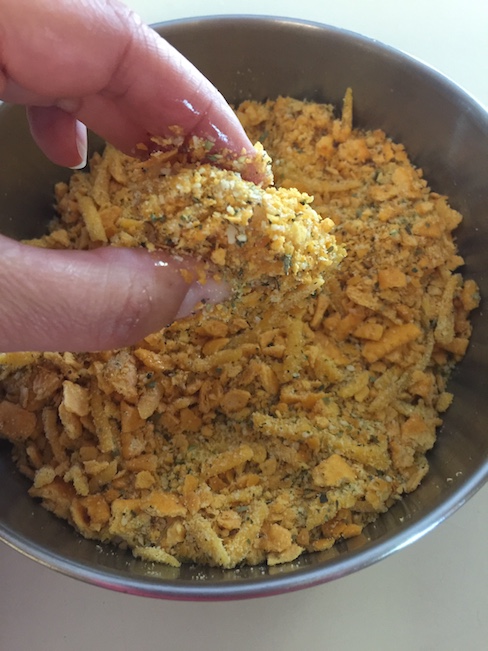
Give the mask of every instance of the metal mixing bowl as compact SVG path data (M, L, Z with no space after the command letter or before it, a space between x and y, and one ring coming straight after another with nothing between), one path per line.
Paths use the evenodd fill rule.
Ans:
M181 21L157 26L158 31L195 63L233 103L250 98L260 100L280 94L340 104L347 86L353 87L356 125L384 129L392 138L405 144L415 163L422 167L433 189L449 196L454 207L462 212L465 219L457 234L459 247L466 261L465 274L478 282L483 296L488 295L486 251L488 247L488 116L474 100L435 71L399 52L349 32L320 25L272 18L232 17ZM227 599L275 594L330 581L371 564L414 541L455 511L485 482L488 474L488 438L485 425L488 415L488 324L482 308L473 315L474 333L468 354L456 371L449 386L456 396L440 431L438 442L429 456L431 471L418 489L400 501L359 536L343 542L328 551L304 556L290 565L223 570L191 565L179 569L149 564L133 558L130 553L85 540L27 496L28 482L13 468L7 443L0 443L0 538L26 555L54 569L88 582L128 593L177 599ZM32 143L21 108L0 107L0 231L16 238L40 235L51 214L53 184L68 173L49 163Z

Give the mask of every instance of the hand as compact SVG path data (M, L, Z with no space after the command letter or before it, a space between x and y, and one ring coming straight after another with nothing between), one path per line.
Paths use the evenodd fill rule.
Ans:
M236 152L253 151L252 146L224 98L192 65L118 0L0 0L0 99L26 105L33 138L50 159L62 166L81 167L86 161L86 126L126 153L133 153L136 145L152 135L164 135L168 127L178 124L187 132L214 140L217 148ZM89 252L53 251L26 246L0 236L0 351L27 350L60 350L83 351L116 348L130 344L169 323L210 290L217 301L226 291L213 287L188 286L182 279L176 262L168 256L160 256L159 264L145 251L108 248Z

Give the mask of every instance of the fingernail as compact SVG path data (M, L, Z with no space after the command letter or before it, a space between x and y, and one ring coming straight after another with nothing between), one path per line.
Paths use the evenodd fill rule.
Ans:
M229 286L225 282L209 279L203 284L197 281L191 284L179 308L175 318L177 320L190 315L205 305L208 304L214 305L222 302L229 298L230 292Z
M79 170L85 167L87 163L87 149L88 145L87 140L87 131L85 125L80 122L81 121L76 121L76 125L75 127L76 131L75 134L77 150L79 155L80 162L76 165L71 167L70 169Z
M228 299L230 295L230 289L227 283L215 280L209 273L205 273L200 263L190 257L179 255L172 255L165 251L157 250L150 254L155 275L155 279L159 297L154 303L163 306L163 318L170 318L164 325L188 316L200 309L206 304L215 304L220 303Z

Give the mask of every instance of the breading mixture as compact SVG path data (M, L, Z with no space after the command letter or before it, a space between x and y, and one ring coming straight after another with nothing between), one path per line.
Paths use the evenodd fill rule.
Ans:
M237 112L252 140L262 142L272 158L276 186L265 189L243 181L238 173L212 166L211 143L195 143L206 163L197 164L177 147L164 146L143 164L108 147L102 156L94 156L89 174L76 172L69 183L56 186L58 219L37 245L61 248L91 248L105 244L168 248L202 258L201 280L210 274L228 279L233 289L232 299L219 306L204 306L196 314L146 338L133 348L95 354L5 354L0 369L0 430L12 443L20 469L34 481L30 493L57 515L70 521L84 536L129 546L136 556L176 566L189 561L232 568L238 564L286 563L307 552L328 549L339 539L354 536L405 493L415 489L428 469L425 453L433 446L440 417L452 401L445 385L452 366L465 354L471 332L467 314L480 302L475 283L454 272L462 263L451 234L462 218L442 196L432 192L403 149L380 131L362 131L352 127L352 97L347 93L341 118L335 118L332 107L283 98L261 104L246 101Z

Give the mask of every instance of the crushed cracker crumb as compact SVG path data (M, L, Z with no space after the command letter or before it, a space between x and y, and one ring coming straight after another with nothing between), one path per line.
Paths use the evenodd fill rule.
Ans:
M446 390L448 375L467 349L471 331L468 313L479 305L478 287L455 271L462 263L451 234L462 218L410 162L402 145L393 142L381 131L355 129L352 123L352 94L348 91L340 118L331 107L282 97L265 103L244 102L236 112L253 141L262 142L273 160L275 186L271 185L270 160L258 144L265 181L260 187L243 180L238 168L216 167L210 144L194 139L190 150L182 148L182 140L159 141L146 162L132 159L109 147L92 158L90 173L75 173L69 183L55 186L58 215L49 234L32 244L56 248L93 248L104 245L169 249L201 258L205 275L224 277L232 287L232 299L220 305L205 306L197 313L145 338L134 348L95 354L4 354L0 356L0 431L12 443L19 468L34 481L30 493L58 516L69 520L84 536L130 547L139 558L176 567L188 562L224 566L291 563L303 553L327 550L338 540L354 536L405 493L415 489L429 469L425 454L435 443L436 429L454 397Z

